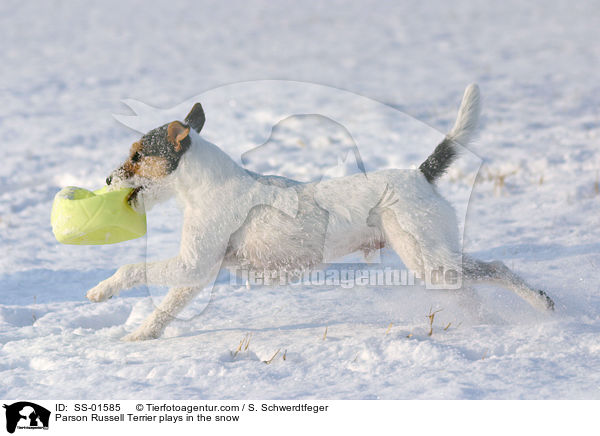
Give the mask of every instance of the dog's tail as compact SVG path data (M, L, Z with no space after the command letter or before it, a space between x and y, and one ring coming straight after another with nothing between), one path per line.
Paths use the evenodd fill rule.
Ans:
M419 168L429 183L433 183L444 174L447 169L454 161L458 155L458 150L457 145L466 146L474 136L478 121L480 109L480 100L479 89L476 84L471 84L466 89L461 103L456 121L452 129L429 157L421 164Z

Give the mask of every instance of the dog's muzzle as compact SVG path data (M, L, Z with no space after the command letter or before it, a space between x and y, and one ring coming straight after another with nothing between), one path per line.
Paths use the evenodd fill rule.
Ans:
M115 182L117 189L123 182L123 181L119 174L118 170L108 176L105 181L107 186L111 186ZM137 197L143 187L139 186L137 187L130 187L134 190L128 196L127 200L130 205L137 200Z

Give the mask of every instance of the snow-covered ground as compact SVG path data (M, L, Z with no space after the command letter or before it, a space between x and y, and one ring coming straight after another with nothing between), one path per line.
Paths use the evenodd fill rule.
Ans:
M267 398L375 399L600 398L600 108L598 4L593 2L404 2L392 6L379 3L215 2L22 2L5 0L0 5L0 398L151 398L192 399ZM156 107L171 108L197 95L207 95L205 136L237 159L267 139L252 132L271 127L288 103L307 96L292 90L284 102L250 84L229 95L208 90L258 78L294 80L341 88L383 103L405 123L392 124L388 112L337 105L335 90L324 92L318 110L336 110L360 128L359 149L368 170L419 164L451 125L465 85L479 82L484 100L480 139L470 150L484 160L462 220L465 250L486 260L499 259L556 299L557 311L551 316L540 314L506 290L490 287L478 288L484 310L478 312L455 296L418 287L251 287L231 285L226 275L217 283L206 311L202 297L156 341L125 343L119 340L147 316L163 290L138 289L102 304L92 304L84 298L86 291L123 265L177 249L176 213L166 207L151 216L149 238L100 247L64 246L56 242L49 227L53 195L66 184L96 189L122 160L138 134L114 120L112 113L131 114L119 101L130 97ZM248 166L304 180L319 178L337 164L336 144L347 144L347 132L326 120L299 116L280 123L261 152L249 154ZM442 192L463 211L471 193L471 167L465 158L440 183ZM429 337L428 313L440 309ZM400 260L384 249L383 261L396 265Z

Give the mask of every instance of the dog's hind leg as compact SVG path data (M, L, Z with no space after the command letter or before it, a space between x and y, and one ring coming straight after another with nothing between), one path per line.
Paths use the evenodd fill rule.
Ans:
M422 204L408 208L397 200L393 188L387 185L378 203L370 210L367 220L367 225L371 227L377 227L381 232L386 244L396 252L406 266L429 286L438 289L460 289L460 276L462 256L458 247L457 231L453 211L437 197L425 198Z
M523 279L511 271L505 264L500 261L486 262L475 259L465 255L463 258L463 277L464 281L474 284L481 283L487 283L496 284L511 290L534 307L543 311L554 310L554 302L544 291L531 288Z
M128 341L138 341L142 340L155 339L161 336L166 327L181 311L204 287L179 287L177 288L171 288L163 300L150 316L146 318L140 327L130 334L124 337L123 340Z
M402 229L391 209L379 212L380 219L379 224L386 241L399 256L407 267L429 284L438 286L446 284L433 281L433 273L437 269L460 271L458 254L438 240L440 244L434 248L420 242L419 235L414 235ZM533 289L520 277L513 272L500 261L485 262L463 255L462 271L463 287L485 283L496 284L511 290L534 307L540 310L554 310L554 302L544 291Z
M424 280L427 285L439 289L457 289L461 286L458 280L460 273L460 256L454 248L444 238L437 235L429 235L417 228L414 232L409 231L400 225L395 212L390 208L385 208L377 212L377 220L371 219L371 223L375 223L382 233L386 243L395 251L407 268L413 272L417 278ZM446 273L453 272L452 278Z
M425 270L424 261L420 246L414 236L402 229L399 225L394 214L391 210L388 209L380 213L380 227L386 242L396 253L401 259L405 266L415 274L418 279L423 279Z

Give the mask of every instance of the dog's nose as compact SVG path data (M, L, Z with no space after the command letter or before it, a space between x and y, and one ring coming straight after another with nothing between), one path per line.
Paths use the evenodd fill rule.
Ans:
M112 178L112 175L106 178L106 184L109 185L111 184L113 176Z

